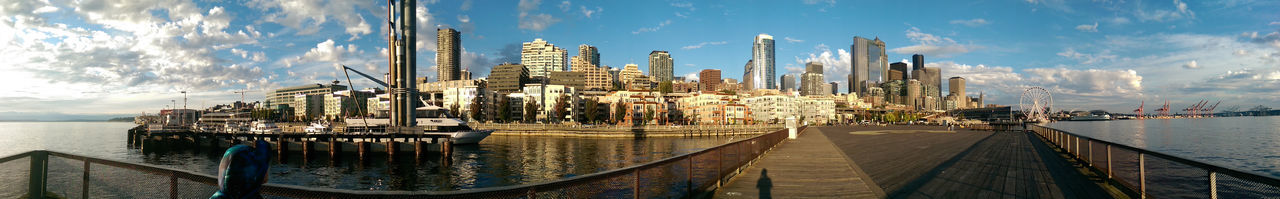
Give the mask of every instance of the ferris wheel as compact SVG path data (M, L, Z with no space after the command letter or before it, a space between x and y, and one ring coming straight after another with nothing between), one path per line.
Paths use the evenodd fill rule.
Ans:
M1034 87L1026 89L1022 94L1019 105L1020 111L1024 113L1028 121L1047 122L1047 111L1052 105L1052 95L1046 90L1039 87Z

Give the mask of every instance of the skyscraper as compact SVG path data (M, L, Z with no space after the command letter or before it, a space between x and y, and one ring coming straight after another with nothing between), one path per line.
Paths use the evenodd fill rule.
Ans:
M650 75L659 83L665 82L669 82L673 80L673 60L670 55L667 51L658 51L654 50L649 55L649 67Z
M450 28L437 28L438 35L437 42L438 42L436 59L437 67L437 81L444 81L461 80L460 72L461 46L460 34L457 30Z
M756 69L754 64L754 60L748 60L744 67L744 71L743 78L741 84L744 90L753 90L759 88L754 87L754 81L756 73Z
M781 87L777 89L783 91L792 90L796 90L796 79L795 75L791 74L785 74L781 76Z
M722 81L721 76L721 71L717 69L703 69L699 74L699 86L701 91L714 91L718 90L718 88Z
M884 42L877 38L870 40L855 35L853 45L851 45L851 75L849 87L851 93L857 93L861 96L865 96L868 83L873 83L888 82L888 77L884 74L888 69L887 56L885 53L885 46Z
M965 95L965 79L962 77L951 77L949 80L949 91L950 91L949 95L964 97ZM966 98L961 98L964 99L968 99Z
M597 48L595 46L591 46L586 44L579 45L579 54L578 56L588 63L597 67L601 66L600 63L600 55Z
M924 60L924 56L920 54L914 54L912 57L912 66L913 64L912 70L923 70L925 66Z
M774 41L771 35L765 34L759 34L753 43L752 56L754 64L752 78L752 89L776 89L777 87L775 77L775 64Z
M838 82L830 82L830 90L832 95L836 95L839 94L838 89L839 89Z
M800 95L819 95L827 93L825 89L826 85L823 74L823 64L819 62L808 62L806 65L806 69L801 78L801 84Z
M917 79L917 77L912 77L908 78L908 75L912 70L909 69L907 64L903 62L897 62L890 64L890 70L899 72L889 76L889 80L902 80L906 81L908 79ZM893 75L897 75L896 77Z
M521 64L525 66L528 70L531 78L548 78L549 72L556 71L564 71L567 64L567 51L545 41L538 37L535 41L523 43L521 55Z

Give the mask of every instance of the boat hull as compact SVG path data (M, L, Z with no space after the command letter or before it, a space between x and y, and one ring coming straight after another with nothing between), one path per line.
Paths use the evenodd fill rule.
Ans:
M489 136L494 130L472 130L470 131L451 132L443 133L424 133L426 134L430 134L449 135L452 144L477 144L481 141Z

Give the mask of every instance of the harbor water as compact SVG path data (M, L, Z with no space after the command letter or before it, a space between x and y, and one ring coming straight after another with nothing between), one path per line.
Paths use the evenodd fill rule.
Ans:
M453 154L447 162L436 154L416 159L411 155L389 157L384 154L375 154L360 160L352 153L332 160L327 155L303 155L295 153L273 158L270 174L270 183L354 190L413 190L444 191L525 184L543 182L626 167L700 150L748 137L653 138L636 139L628 138L592 138L524 136L500 136L494 135L477 145L456 145ZM6 156L33 150L49 150L132 163L144 163L214 175L222 152L211 149L189 149L141 150L127 146L126 131L136 125L131 123L109 122L0 122L0 155Z
M1230 117L1167 119L1123 120L1080 122L1051 122L1048 127L1098 139L1184 158L1277 178L1280 178L1280 139L1280 117Z

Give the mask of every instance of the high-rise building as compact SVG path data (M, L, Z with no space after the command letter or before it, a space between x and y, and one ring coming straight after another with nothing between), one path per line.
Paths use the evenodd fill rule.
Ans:
M598 67L592 64L581 56L576 56L571 59L571 67L573 72L582 72L585 78L584 82L585 86L578 89L583 91L592 90L605 91L612 87L610 74L607 68L603 67Z
M555 71L551 72L549 80L550 84L558 85L562 85L566 87L570 87L580 91L586 88L585 73L576 71Z
M487 85L488 89L504 95L514 93L520 93L525 83L529 83L530 81L529 71L525 66L518 64L505 63L494 67L487 78Z
M272 109L281 109L287 107L296 107L301 106L293 98L298 95L322 95L344 90L347 90L347 86L332 84L310 84L299 86L289 87L278 89L267 95L265 106Z
M588 45L587 44L583 44L579 46L579 54L578 56L583 58L586 62L598 67L601 66L600 61L600 55L598 51L597 47Z
M437 81L443 81L462 80L460 71L461 53L461 41L459 32L457 30L450 28L437 28L438 35L437 40L436 62L437 64Z
M642 72L638 69L638 65L634 64L626 64L623 69L619 73L619 80L621 84L624 88L622 89L650 89L646 87L644 88L636 88L631 85L637 85L635 82L639 80L643 76Z
M878 37L873 40L869 40L863 37L855 36L853 45L851 45L851 75L849 81L850 93L857 93L864 97L870 84L887 82L889 78L884 74L888 69L888 65L887 56L885 52L885 44Z
M473 73L468 70L461 70L459 74L460 78L459 80L472 80L473 76Z
M906 105L911 107L916 110L922 110L925 103L924 103L922 95L922 85L919 80L912 79L907 81L907 85L906 86L907 90L905 99Z
M908 79L915 79L918 77L912 77L908 78L908 75L912 70L909 69L907 64L903 62L897 62L890 64L890 71L895 71L898 73L890 74L889 76L889 80L902 80L906 81Z
M753 90L759 88L754 87L754 81L756 73L756 68L754 64L754 60L748 60L744 67L744 72L743 77L741 83L743 90Z
M772 36L765 34L759 34L755 39L752 51L752 62L754 62L752 78L752 89L776 89L775 77L777 77L775 71L775 64L774 41Z
M951 77L949 80L949 87L950 91L949 95L951 95L963 97L965 96L965 79L962 77Z
M538 37L535 41L523 43L521 55L521 64L527 68L532 78L545 78L553 71L565 71L567 64L567 51L545 41Z
M703 69L699 74L699 85L701 91L716 91L722 82L721 75L721 71L717 69Z
M660 83L665 82L669 82L673 80L673 60L670 55L667 51L652 51L649 55L649 66L650 76L653 76L655 81Z
M825 87L827 86L824 79L823 72L823 67L822 63L816 62L807 62L805 73L802 73L800 95L819 95L827 93Z
M778 90L785 91L792 90L796 90L796 79L795 75L791 74L785 74L781 76L781 86Z
M836 95L839 94L838 88L839 90L839 86L838 82L830 82L830 90L832 95Z
M923 55L919 54L914 54L912 57L912 63L913 67L912 70L922 70L925 68L924 57Z

